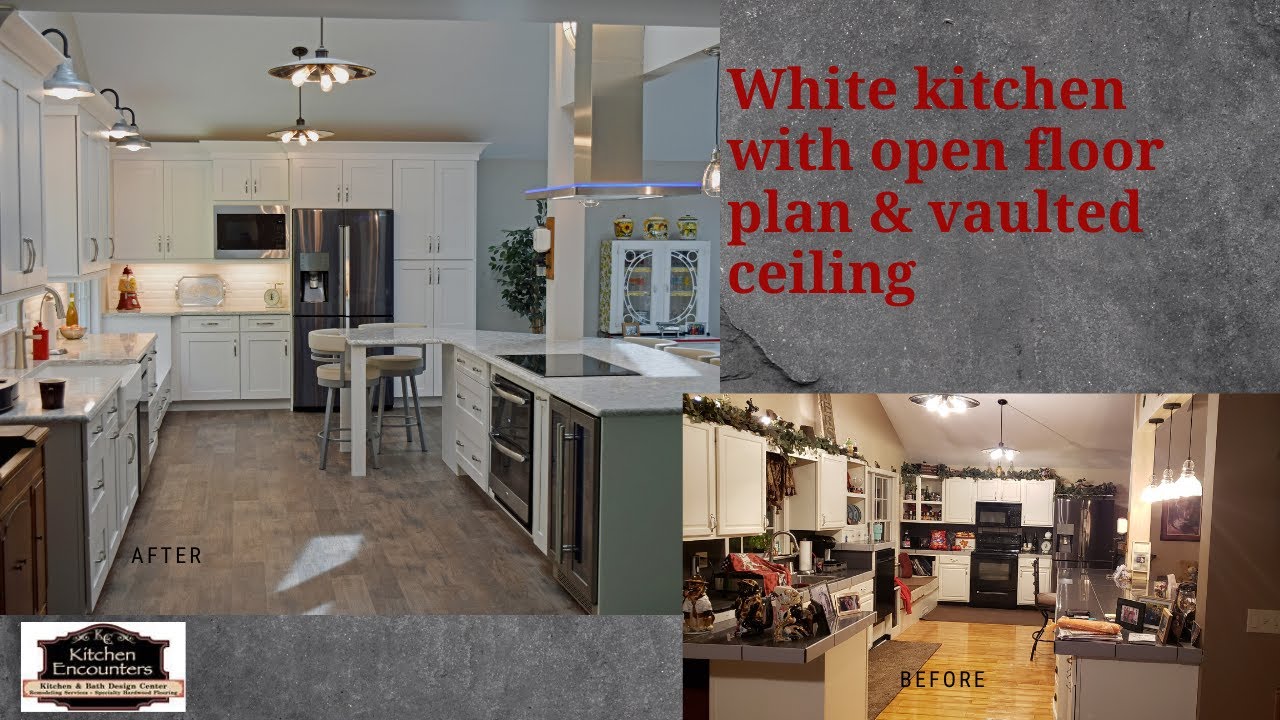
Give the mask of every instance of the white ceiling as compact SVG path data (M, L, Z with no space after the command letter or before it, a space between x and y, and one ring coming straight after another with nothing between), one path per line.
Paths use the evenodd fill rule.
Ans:
M1006 444L1020 451L1015 467L1039 467L1128 470L1131 451L1134 396L1090 394L1057 395L1047 394L971 395L982 404L966 413L943 418L910 402L909 395L885 395L878 397L912 462L941 462L951 466L987 466L980 450L996 445L999 438L999 398L1006 398L1010 405L1005 409L1004 436ZM1032 416L1067 438L1063 438L1024 416L1014 408Z
M278 16L408 19L554 22L570 19L596 23L717 27L720 21L720 0L447 0L70 0L20 0L12 3L22 10L45 11Z

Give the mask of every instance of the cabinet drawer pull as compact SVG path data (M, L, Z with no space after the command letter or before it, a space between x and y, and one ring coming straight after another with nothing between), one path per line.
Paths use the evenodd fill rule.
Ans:
M473 462L480 463L481 459L475 455L473 455L475 454L471 455L471 459Z
M459 393L457 394L456 395L457 399L461 400L465 400L464 396L460 393Z
M105 483L105 478L99 480L98 484L93 487L94 490L101 489L104 487Z
M455 440L455 442L456 446L460 447L464 447L464 444L460 441Z
M465 365L465 361L461 358L457 358L456 361L459 364Z
M95 564L104 562L106 558L105 550L100 550L97 559L95 560Z
M19 571L25 567L27 563L27 559L18 560L13 569Z
M482 412L481 408L475 405L472 405L472 409L477 412Z
M99 424L93 431L93 435L98 435L102 433L104 429L103 425Z
M222 324L218 321L206 321L201 323L202 326L209 327L216 327Z

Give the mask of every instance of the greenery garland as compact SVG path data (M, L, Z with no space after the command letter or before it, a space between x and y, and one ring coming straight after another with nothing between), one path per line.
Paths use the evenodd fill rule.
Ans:
M1112 483L1091 484L1084 478L1080 478L1073 482L1068 481L1051 468L1033 468L1021 470L1007 470L1000 474L990 469L983 469L970 466L958 469L938 463L935 471L930 473L942 478L951 477L959 477L975 479L992 479L999 478L1023 480L1055 480L1055 495L1069 497L1113 496L1117 494L1117 486ZM904 463L900 467L902 476L918 475L923 474L924 463Z
M809 437L792 422L779 417L764 425L755 414L759 409L749 398L745 408L734 406L726 396L715 397L685 394L683 402L683 413L693 421L725 425L741 431L749 432L764 437L787 457L789 463L795 463L790 454L804 454L808 449L866 461L863 456L821 436Z

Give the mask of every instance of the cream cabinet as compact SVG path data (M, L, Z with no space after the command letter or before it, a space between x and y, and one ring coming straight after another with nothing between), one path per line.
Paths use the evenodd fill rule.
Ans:
M185 401L235 399L239 397L240 385L239 332L185 332L180 335L180 361L181 399Z
M1009 479L1005 478L999 480L999 490L998 499L1000 502L1019 503L1023 502L1023 493L1024 481L1015 479Z
M975 500L983 502L992 502L999 501L1001 489L1001 480L994 478L980 478L975 481Z
M764 532L766 511L765 474L766 441L763 437L724 426L705 423L696 423L685 417L683 428L683 534L686 539L756 535Z
M797 458L793 470L796 486L796 494L788 499L789 525L790 529L822 531L845 529L847 516L847 469L846 458L820 453L813 458Z
M709 538L715 536L715 522L717 495L715 424L690 422L686 417L682 425L683 481L683 501L682 505L683 535L684 539Z
M608 280L602 279L602 286L611 286L609 332L620 333L622 323L639 323L643 332L658 332L657 322L687 323L708 321L710 294L718 291L711 281L709 243L704 241L654 241L621 240L612 242L612 254Z
M180 400L187 401L252 400L286 399L291 396L292 384L291 332L285 330L257 330L253 328L289 327L288 316L262 315L237 315L199 316L184 315L176 319L178 328Z
M476 190L476 163L471 161L397 160L394 164L393 209L395 213L395 259L402 260L443 259L473 260L475 256Z
M476 320L475 261L395 261L394 291L395 321L419 324L438 329L474 329ZM426 348L427 357L426 370L417 379L419 396L438 396L441 391L441 349L438 344ZM419 348L396 348L397 354L419 354ZM397 383L396 392L398 397L401 391Z
M240 369L240 399L270 399L287 398L291 396L292 362L290 356L290 332L269 331L265 332L241 332L239 349Z
M40 92L40 81L28 68L6 55L0 57L0 293L9 293L42 284L47 280L47 259L44 217L42 96Z
M1034 605L1037 590L1036 579L1037 571L1036 564L1038 559L1039 592L1044 593L1056 592L1052 582L1052 559L1046 556L1037 558L1028 556L1019 556L1017 599L1018 605Z
M943 495L942 522L946 523L973 524L976 520L976 486L973 479L959 477L944 478Z
M1049 527L1053 526L1053 507L1055 488L1055 482L1051 480L1029 480L1023 482L1022 505L1022 522L1024 526Z
M375 158L367 159L298 158L291 161L290 203L293 208L330 208L385 209L392 208L393 194L393 161Z
M115 431L111 439L114 444L114 457L116 466L115 509L118 527L123 535L123 530L127 525L140 494L140 471L137 411L135 406L124 421Z
M214 201L240 201L264 204L287 204L289 200L289 161L285 158L215 158L212 162L212 196Z
M123 260L181 259L200 260L213 258L212 163L206 160L129 160L115 160L112 169L114 174L113 213L115 229L113 258Z
M935 562L935 567L939 580L939 601L968 602L970 597L970 557L966 555L951 556L939 555Z

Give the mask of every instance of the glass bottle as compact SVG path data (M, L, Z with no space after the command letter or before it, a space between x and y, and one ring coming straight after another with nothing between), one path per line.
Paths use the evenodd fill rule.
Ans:
M78 320L78 313L75 302L75 295L73 291L69 295L69 300L65 315L65 324L69 327L75 327L79 325Z

